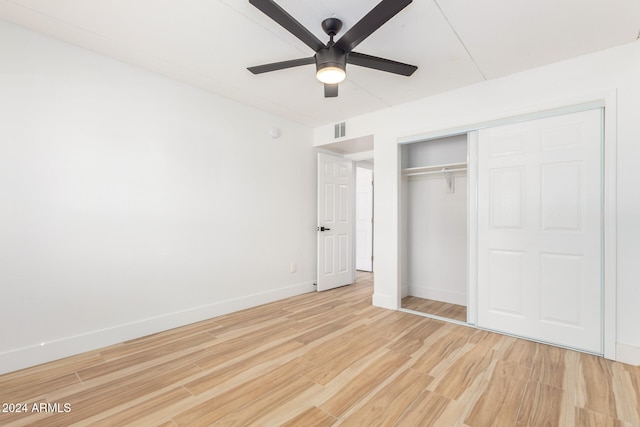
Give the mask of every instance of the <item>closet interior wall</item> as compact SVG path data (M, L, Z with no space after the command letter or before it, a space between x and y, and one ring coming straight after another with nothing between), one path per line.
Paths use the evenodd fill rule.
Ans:
M401 184L401 222L402 226L401 263L402 278L401 297L411 296L459 305L467 306L467 133L449 137L411 143L401 146L402 177Z

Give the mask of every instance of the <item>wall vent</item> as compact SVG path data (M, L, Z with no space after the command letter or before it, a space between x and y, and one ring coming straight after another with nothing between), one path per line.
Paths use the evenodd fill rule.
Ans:
M334 127L334 137L335 139L343 137L346 135L346 122L342 122L340 123L336 123Z

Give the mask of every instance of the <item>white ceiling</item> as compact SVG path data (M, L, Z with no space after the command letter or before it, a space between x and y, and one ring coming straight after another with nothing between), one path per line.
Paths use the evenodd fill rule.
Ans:
M341 84L339 98L324 99L322 86L315 78L315 67L310 65L253 76L245 67L314 55L309 48L245 0L0 0L0 18L7 20L134 65L142 67L311 126L334 122L390 106L618 45L635 41L640 31L640 0L416 0L358 46L356 51L416 65L420 68L409 78L350 65L347 69L348 79ZM377 4L380 0L275 0L322 41L328 40L319 25L323 19L336 15L344 24L341 35Z

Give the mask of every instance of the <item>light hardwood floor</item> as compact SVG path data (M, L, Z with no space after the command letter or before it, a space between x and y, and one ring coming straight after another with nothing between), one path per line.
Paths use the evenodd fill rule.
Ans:
M371 306L372 284L370 275L365 275L354 285L326 292L307 294L146 337L0 377L0 403L28 403L28 413L0 413L0 425L40 425L47 426L98 425L173 426L177 425L346 426L563 426L640 426L640 368L608 361L604 359L418 316ZM33 403L59 404L60 413L31 412ZM67 403L71 412L63 413Z
M407 296L402 299L401 304L402 308L408 309L459 321L463 322L467 322L467 310L465 306L447 303L439 301L421 298L413 296Z

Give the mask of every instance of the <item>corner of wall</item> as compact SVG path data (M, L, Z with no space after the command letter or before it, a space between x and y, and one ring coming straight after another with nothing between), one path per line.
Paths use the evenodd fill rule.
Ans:
M395 299L391 296L378 293L374 293L372 297L372 304L377 307L394 310L398 309Z
M640 347L625 344L618 342L616 345L616 355L615 360L619 362L637 366L640 366Z

